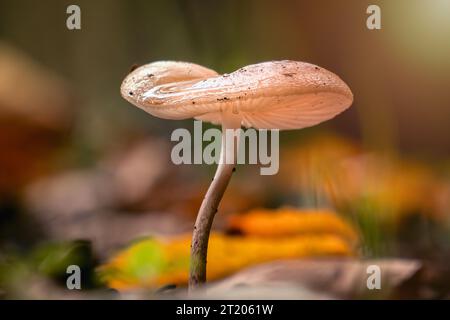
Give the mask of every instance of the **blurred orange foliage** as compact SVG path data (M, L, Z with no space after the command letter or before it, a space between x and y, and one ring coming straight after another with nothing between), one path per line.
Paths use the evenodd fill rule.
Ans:
M411 214L420 214L429 218L436 219L449 218L442 215L442 209L437 211L438 203L437 195L442 194L442 190L447 184L429 167L424 164L397 158L391 155L365 151L352 142L340 136L322 134L307 139L304 143L287 149L283 155L284 166L280 172L278 184L284 192L295 192L300 197L302 205L327 206L331 205L342 211L354 210L358 212L360 204L374 208L377 218L385 222L395 224L401 223L402 219Z

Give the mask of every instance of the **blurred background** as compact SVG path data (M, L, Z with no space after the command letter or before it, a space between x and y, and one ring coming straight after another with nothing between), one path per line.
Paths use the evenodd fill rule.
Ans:
M186 284L185 273L172 273L154 255L144 257L144 265L124 276L121 253L139 238L165 239L190 233L198 208L215 169L208 165L175 166L170 160L170 136L174 128L193 129L193 121L167 121L152 117L120 98L119 87L132 66L159 60L179 60L197 63L222 73L228 73L246 65L269 60L299 60L319 65L339 75L353 91L355 100L351 108L334 119L309 129L281 133L280 172L274 176L260 176L258 165L240 166L223 199L214 227L219 237L231 237L235 241L261 240L261 233L235 217L247 216L251 226L275 218L280 231L275 235L264 235L264 241L281 241L298 233L304 237L297 242L311 248L310 236L343 235L328 216L320 216L323 209L353 231L355 235L344 251L319 246L300 254L292 254L296 249L237 263L218 272L215 280L231 275L243 268L286 258L305 261L320 256L351 256L351 263L361 263L370 259L384 259L395 264L392 272L406 273L407 285L395 283L396 296L435 298L449 297L450 277L445 262L450 252L450 58L450 0L344 1L204 1L196 0L150 1L98 0L60 1L0 0L0 298L61 298L69 294L65 286L67 264L79 264L83 271L83 288L114 299L124 287L155 289L174 282L179 288ZM81 30L68 30L66 8L73 3L81 7ZM368 30L366 9L371 3L381 7L381 30ZM290 231L290 219L304 225L305 216L316 210L319 214L318 222ZM173 252L159 243L143 251ZM410 265L399 267L405 261L417 263L421 266L411 272ZM321 288L328 297L341 297L340 293ZM148 278L148 272L156 263L161 267ZM312 287L303 279L297 279L301 287ZM346 267L337 262L327 268ZM103 271L114 266L114 272Z

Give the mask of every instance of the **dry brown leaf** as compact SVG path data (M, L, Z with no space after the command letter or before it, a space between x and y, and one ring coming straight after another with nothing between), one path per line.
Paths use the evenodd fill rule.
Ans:
M421 269L421 263L414 260L390 259L361 261L352 259L316 259L312 260L278 261L249 268L210 286L209 290L215 293L226 292L244 286L250 287L274 284L291 286L293 285L303 287L313 291L341 298L387 298L393 295L396 289L406 281L412 278ZM368 265L378 265L381 270L381 290L368 290L367 285L368 276L367 269Z

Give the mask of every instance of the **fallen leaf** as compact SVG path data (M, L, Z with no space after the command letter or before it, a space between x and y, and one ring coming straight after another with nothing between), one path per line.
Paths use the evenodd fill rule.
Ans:
M255 236L278 237L305 234L334 234L348 240L353 243L357 242L358 236L354 228L342 218L333 211L326 209L297 209L285 207L277 210L261 209L255 209L243 214L229 216L229 228L240 232L246 235Z
M221 278L245 267L268 261L283 259L292 259L306 257L335 256L351 256L355 255L353 248L347 241L334 235L303 235L279 238L229 236L217 233L213 233L210 238L208 256L207 273L208 281ZM188 280L189 260L191 236L186 235L166 240L158 239L147 239L139 242L119 253L106 264L99 269L101 277L109 286L118 290L123 290L141 288L156 288L168 284L186 285Z
M249 268L210 286L207 292L217 296L222 292L232 291L236 288L266 286L276 284L280 287L288 287L297 286L308 289L319 294L324 294L343 299L368 298L388 298L393 296L397 288L410 279L421 269L421 263L414 260L390 259L364 261L351 259L306 259L308 260L278 261ZM381 271L381 289L368 290L367 283L368 275L367 269L371 264L379 267Z

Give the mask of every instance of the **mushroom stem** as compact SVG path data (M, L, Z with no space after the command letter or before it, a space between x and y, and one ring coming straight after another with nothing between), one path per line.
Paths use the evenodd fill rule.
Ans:
M213 221L219 205L233 173L237 162L237 156L239 144L239 131L241 124L241 117L237 114L229 112L222 112L222 142L220 160L214 177L210 185L204 198L198 213L193 232L191 247L190 274L189 279L189 291L197 287L206 282L206 271L208 242Z

